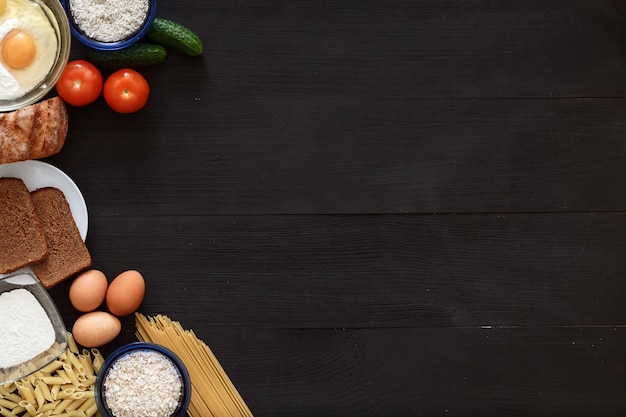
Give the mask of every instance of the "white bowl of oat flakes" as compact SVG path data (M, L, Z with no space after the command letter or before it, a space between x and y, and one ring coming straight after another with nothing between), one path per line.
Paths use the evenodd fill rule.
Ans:
M62 0L69 22L70 29L74 37L83 44L94 49L107 50L116 50L125 48L139 41L149 29L156 15L157 0Z

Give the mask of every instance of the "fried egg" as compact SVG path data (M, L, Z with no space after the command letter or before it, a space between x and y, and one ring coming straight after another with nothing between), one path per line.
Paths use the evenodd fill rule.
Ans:
M20 97L40 85L54 64L57 55L58 45L57 36L54 29L40 5L28 0L0 0L0 99L12 99Z

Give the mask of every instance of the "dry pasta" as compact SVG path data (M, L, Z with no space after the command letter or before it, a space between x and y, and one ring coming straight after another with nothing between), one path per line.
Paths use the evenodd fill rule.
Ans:
M21 417L33 416L56 417L100 417L94 397L94 389L97 371L104 361L100 352L94 349L80 352L71 334L68 332L68 349L55 360L40 370L18 381L0 386L0 416Z
M100 369L104 363L104 359L102 355L98 349L96 348L92 348L90 352L92 353L93 359L92 365L94 369L94 372L97 373L101 370Z
M209 347L190 330L183 329L180 323L172 321L166 315L158 315L154 317L148 317L135 312L136 332L137 338L142 341L157 343L169 349L179 356L187 368L190 377L192 388L191 399L187 412L190 417L253 417L251 412Z

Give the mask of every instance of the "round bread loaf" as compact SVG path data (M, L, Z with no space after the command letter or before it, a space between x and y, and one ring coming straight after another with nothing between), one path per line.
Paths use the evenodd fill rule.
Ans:
M58 153L64 145L68 129L68 116L66 106L60 97L55 97L21 108L12 112L0 113L0 163L5 163L44 158Z

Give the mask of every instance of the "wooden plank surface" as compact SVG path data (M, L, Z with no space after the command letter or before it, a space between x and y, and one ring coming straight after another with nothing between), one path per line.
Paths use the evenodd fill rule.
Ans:
M584 326L625 324L623 260L626 249L626 216L619 214L574 213L566 215L551 214L475 215L274 216L223 217L219 216L162 218L134 216L93 219L88 243L94 254L94 264L112 277L126 269L137 268L151 281L143 308L153 314L161 311L204 326L227 325L290 328L326 328L511 325ZM60 297L67 290L59 288Z
M626 149L626 2L619 0L522 0L329 1L228 2L160 0L159 15L187 24L203 38L206 52L196 59L171 53L163 65L143 70L151 86L151 101L143 111L126 117L112 113L102 101L84 108L70 108L70 132L63 152L47 160L71 175L83 192L89 209L88 244L96 266L111 278L125 269L141 269L149 283L142 313L166 313L200 335L211 346L256 416L616 416L625 414L624 357ZM69 305L66 283L51 291L69 327L78 315ZM134 339L132 318L125 318L123 335L103 352ZM84 57L84 47L73 45L72 58Z
M620 178L626 178L626 125L623 121L626 105L623 99L527 100L383 100L374 102L352 99L334 103L311 99L294 102L269 97L253 103L236 103L192 110L176 117L158 106L120 124L119 117L102 109L103 130L88 128L93 122L80 110L72 112L72 133L68 145L56 161L82 185L92 207L108 215L119 212L120 203L153 215L371 213L618 211L626 207L626 185ZM148 126L141 135L128 130L129 126Z
M216 332L219 336L245 344L244 353L232 358L225 352L224 365L245 394L248 383L254 387L248 397L251 405L263 415L344 416L348 414L368 416L391 415L405 417L418 415L439 416L464 416L471 415L492 416L513 415L536 416L586 416L591 415L620 416L625 408L623 375L624 371L623 350L625 340L623 328L553 328L539 327L490 329L470 328L438 329L316 330L249 332L244 330ZM288 346L288 352L264 350L275 345ZM267 382L266 388L257 392L259 378ZM243 368L244 377L238 380L238 371ZM260 377L248 376L250 369ZM281 409L276 409L275 400L281 404Z
M179 68L192 77L183 92L193 91L197 83L209 88L213 99L236 97L244 101L273 96L291 98L319 96L336 102L349 95L367 99L384 98L427 98L598 97L617 97L626 93L623 69L626 62L623 45L625 14L623 0L515 0L504 3L489 0L351 1L275 1L262 3L243 1L215 2L186 2L173 0L159 5L162 13L197 26L207 45L202 76L209 75L208 83L197 76L197 68L182 60L171 75L176 77Z
M207 341L239 392L256 415L278 416L339 417L348 415L371 416L391 415L401 417L426 416L519 416L587 416L592 415L621 416L626 405L623 374L626 370L623 358L626 336L624 327L496 327L328 329L286 329L247 327L207 327L198 328L200 336Z

